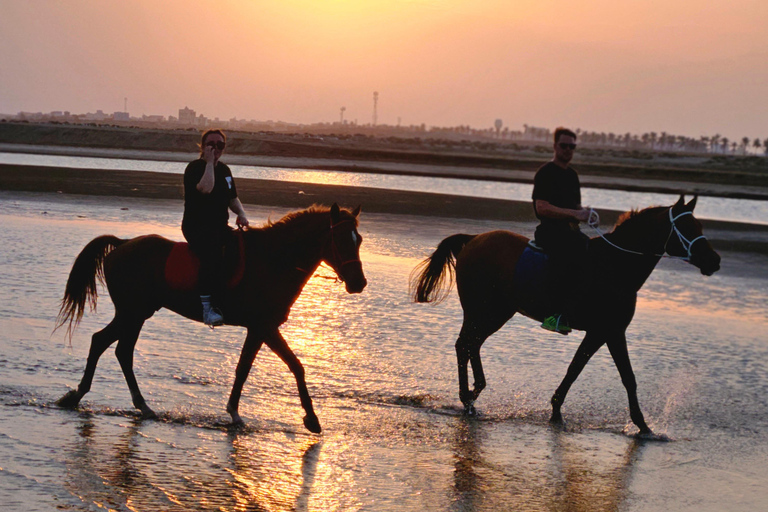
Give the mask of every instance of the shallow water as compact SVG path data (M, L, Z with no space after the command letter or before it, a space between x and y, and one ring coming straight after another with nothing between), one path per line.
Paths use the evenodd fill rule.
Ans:
M237 165L231 165L233 176L238 177L305 183L329 184L448 194L509 200L530 201L533 185L518 183L368 173ZM10 153L0 152L0 163L98 169L110 169L147 171L182 174L187 163L147 160ZM707 197L698 202L697 214L700 218L762 224L768 224L768 201ZM593 207L626 211L653 205L672 205L677 199L677 195L667 194L598 189L583 187L582 192L583 204Z
M440 306L410 304L407 294L408 273L447 234L505 228L531 234L532 225L363 214L360 230L365 239L362 255L369 286L362 295L346 295L341 285L319 277L311 280L282 331L302 362L324 433L316 436L304 431L295 382L287 368L265 347L258 356L240 404L246 427L232 430L224 410L244 333L240 328L208 329L162 310L146 323L136 349L135 368L142 392L161 419L141 421L134 412L118 363L109 350L101 359L92 388L78 411L60 410L52 404L81 378L91 334L110 321L112 308L105 292L101 294L97 313L87 313L70 346L61 333L50 334L72 260L89 240L106 232L125 237L154 232L179 240L180 203L175 202L29 194L0 193L0 418L0 502L5 510L405 510L578 510L760 510L768 503L768 369L767 316L768 257L723 253L723 271L708 279L683 263L664 260L645 287L628 337L643 409L652 429L675 440L667 443L635 440L627 412L625 392L606 349L599 351L574 386L564 406L565 430L548 426L548 402L581 338L548 334L528 319L516 318L485 344L482 355L489 386L478 401L479 419L460 416L453 345L462 317L455 293ZM251 220L280 217L286 210L248 207Z

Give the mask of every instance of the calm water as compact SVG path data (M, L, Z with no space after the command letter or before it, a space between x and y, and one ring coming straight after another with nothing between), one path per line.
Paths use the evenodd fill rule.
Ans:
M230 165L233 175L239 177L309 183L334 184L402 190L440 193L513 200L530 201L532 186L527 184L456 179L329 171L234 165ZM6 153L0 152L0 163L102 169L136 170L183 174L187 163L141 160ZM697 205L697 215L702 218L768 224L768 201L746 200L707 197ZM583 203L592 207L626 211L653 205L673 204L678 197L673 195L584 188L582 192Z
M126 237L153 232L180 240L181 203L87 197L0 193L0 501L4 510L202 510L539 511L762 510L768 503L768 343L764 340L768 324L768 257L723 253L723 271L708 279L681 262L663 261L646 286L628 336L642 405L652 428L675 439L668 444L633 440L623 387L606 349L597 353L571 391L563 410L568 426L562 431L548 426L548 402L581 338L548 334L531 321L517 318L487 342L482 351L489 386L478 402L479 420L460 417L453 344L462 318L456 295L437 307L409 303L406 280L413 266L447 235L506 227L530 234L532 226L363 214L360 230L365 238L362 255L370 286L359 296L345 295L342 285L317 277L310 281L282 332L304 364L324 434L315 436L304 431L295 383L288 369L265 347L258 356L240 404L247 427L232 431L224 410L244 332L237 328L208 329L162 310L146 323L136 350L135 367L140 386L160 421L141 421L134 414L126 384L111 349L101 358L92 390L78 412L60 410L52 404L81 378L91 334L111 319L109 296L102 292L97 312L86 315L71 345L51 331L71 263L86 242L106 232ZM279 218L286 210L248 207L251 221Z

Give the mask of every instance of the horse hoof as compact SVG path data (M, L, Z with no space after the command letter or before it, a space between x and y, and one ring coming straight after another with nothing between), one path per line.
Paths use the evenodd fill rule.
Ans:
M549 420L551 424L556 425L563 425L564 423L563 418L560 412L559 411L557 412L553 412Z
M151 409L148 407L143 407L145 408L141 408L141 419L151 419L153 420L158 418L157 414Z
M322 432L322 429L319 422L318 418L314 415L310 416L308 415L304 417L303 422L305 426L310 432L318 434Z
M476 408L471 403L470 405L466 405L464 409L464 415L470 417L476 417L478 414Z
M71 390L65 394L65 395L55 402L57 406L64 408L74 409L78 406L81 398L80 393L76 390Z
M656 434L649 429L648 430L637 433L634 437L639 440L646 441L670 442L673 440L665 434Z

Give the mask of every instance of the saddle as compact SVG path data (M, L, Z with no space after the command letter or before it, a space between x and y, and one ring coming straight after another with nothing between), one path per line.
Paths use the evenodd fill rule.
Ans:
M515 301L519 310L525 314L535 316L543 316L550 313L549 300L548 301L550 275L549 262L550 256L532 242L530 242L516 263L513 280Z
M522 253L515 266L513 281L514 285L513 292L518 309L525 314L534 317L544 317L563 311L553 311L552 294L559 293L562 285L558 279L562 279L562 269L556 269L548 253L531 241ZM589 268L582 268L582 272L589 273ZM574 281L580 281L577 276ZM581 276L582 282L585 277Z
M200 260L194 253L187 242L175 242L165 263L164 272L165 280L170 288L178 291L191 292L197 290L200 265ZM224 250L224 274L226 281L226 288L231 289L238 285L242 279L245 271L245 251L242 232L238 231L227 243Z

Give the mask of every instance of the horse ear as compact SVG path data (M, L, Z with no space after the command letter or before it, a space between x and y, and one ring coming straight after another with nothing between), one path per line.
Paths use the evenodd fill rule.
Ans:
M693 211L696 205L697 199L698 199L698 195L694 195L693 199L685 206L691 211Z
M352 213L353 217L357 218L361 212L361 205L359 205Z
M340 215L340 209L337 203L333 203L330 210L331 219L333 223L334 223L338 222Z
M685 205L685 199L684 194L681 194L677 202L674 206L679 208Z

